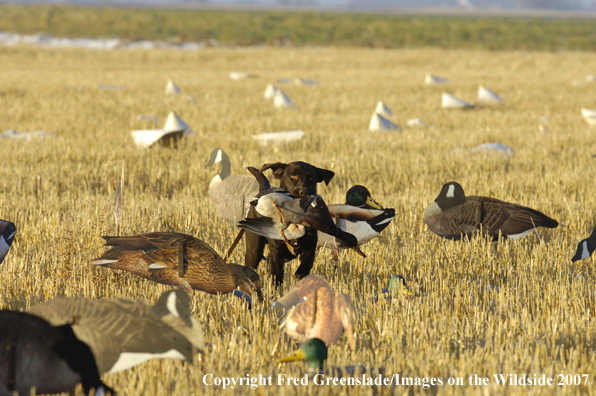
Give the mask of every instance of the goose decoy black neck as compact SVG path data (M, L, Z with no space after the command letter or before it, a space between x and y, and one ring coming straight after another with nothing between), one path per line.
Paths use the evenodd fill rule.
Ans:
M211 156L208 162L205 166L205 169L214 164L221 163L222 169L219 175L220 179L223 180L231 174L231 163L229 158L227 154L220 148L216 148L211 154Z
M466 202L466 197L463 188L459 183L455 182L449 182L444 185L440 193L435 201L441 210L444 211L448 209L462 204Z
M17 230L16 226L11 221L0 220L0 264L2 263L10 248L16 234Z
M576 253L572 259L572 263L573 262L584 259L590 257L596 248L596 226L593 230L591 235L587 238L579 242L577 248Z

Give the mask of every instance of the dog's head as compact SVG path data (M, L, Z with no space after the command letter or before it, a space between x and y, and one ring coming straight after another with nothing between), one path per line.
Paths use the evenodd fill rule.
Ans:
M316 194L316 189L317 183L323 182L327 185L334 176L334 172L325 169L319 168L304 162L298 161L286 164L281 162L263 165L259 172L263 172L268 169L272 169L274 178L280 180L280 187L296 197L304 197L308 195Z

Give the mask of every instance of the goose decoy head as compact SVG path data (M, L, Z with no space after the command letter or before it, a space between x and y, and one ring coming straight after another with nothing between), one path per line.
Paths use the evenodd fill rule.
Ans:
M348 190L346 194L346 204L357 207L365 207L367 206L376 209L383 209L382 205L381 205L372 198L369 190L365 187L361 185L355 185Z
M236 285L240 290L246 294L251 296L253 300L257 298L259 302L263 302L263 297L260 284L260 279L258 274L251 268L233 264L229 265L234 265L238 268L235 268Z
M442 189L439 195L435 200L435 201L441 210L444 211L448 209L459 205L465 203L466 199L464 191L462 187L459 183L455 182L450 182L443 185Z
M278 360L278 363L282 363L294 361L305 361L309 364L309 368L314 369L322 370L324 366L324 363L328 356L328 352L327 347L323 341L317 338L311 338L300 345L299 349L290 355Z
M226 158L227 156L221 148L217 148L212 151L210 158L208 162L205 166L205 169L209 167L214 164L221 163L225 155Z

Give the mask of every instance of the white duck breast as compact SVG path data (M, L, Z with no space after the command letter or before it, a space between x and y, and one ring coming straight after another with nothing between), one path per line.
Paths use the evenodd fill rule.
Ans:
M358 240L358 246L367 243L379 235L379 233L387 227L395 217L395 213L394 209L364 209L345 204L333 204L328 206L330 214L333 218L340 217L338 226L340 229L355 236ZM332 248L347 248L338 243L336 239L330 235L318 231L318 246Z

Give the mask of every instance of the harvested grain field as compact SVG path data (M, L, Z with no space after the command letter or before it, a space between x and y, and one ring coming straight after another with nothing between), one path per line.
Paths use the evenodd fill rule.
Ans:
M113 207L115 188L120 179L122 157L127 158L122 235L171 230L195 235L224 255L237 232L218 216L206 190L217 169L203 169L213 148L222 147L231 158L233 174L248 174L245 168L271 162L301 160L337 172L329 186L320 185L319 192L328 203L343 202L345 191L354 184L365 184L379 203L396 209L396 220L376 239L362 247L368 259L344 251L335 263L329 250L319 252L312 272L326 277L338 293L350 293L354 302L357 352L350 352L345 335L329 351L328 365L364 364L384 368L387 375L411 378L442 378L443 385L429 386L309 386L308 391L330 394L596 394L595 268L592 258L571 263L578 242L589 235L595 223L594 184L596 143L593 131L581 117L580 107L596 108L596 81L572 85L594 71L596 55L590 53L495 52L427 49L396 50L339 48L207 48L195 51L153 50L98 51L17 46L1 48L0 99L0 129L54 132L58 138L1 141L0 218L13 221L20 230L0 270L0 307L22 311L39 302L62 296L97 298L132 297L154 302L167 287L124 273L91 266L88 261L104 252L102 236L115 234ZM102 380L124 395L253 394L306 394L306 387L289 385L223 387L203 384L206 373L214 377L303 376L302 364L277 365L276 361L297 346L279 330L279 315L269 310L270 303L296 284L297 261L288 264L283 290L273 288L264 263L259 267L266 303L249 311L238 298L193 292L193 314L205 329L206 353L192 365L172 360L155 360L117 374L105 375ZM540 230L520 240L491 243L481 238L457 242L438 238L424 225L424 211L447 181L458 181L469 195L489 196L535 208L560 221L558 229ZM163 121L170 110L176 111L196 133L177 148L136 149L130 130L152 128L154 122L138 119L138 115L156 115ZM298 108L277 110L262 95L268 83L298 77L319 81L319 86L278 84ZM368 132L368 123L379 99L395 112L392 121L404 129L400 132ZM284 146L261 146L251 138L256 133L302 129L304 139ZM395 273L403 275L414 293L393 300L373 298ZM554 386L497 385L495 373L553 377ZM473 110L440 109L443 90L477 106ZM480 83L498 93L506 103L482 104L475 98ZM513 147L513 156L470 150L491 141ZM426 87L423 82L427 72L451 79L447 84ZM561 374L583 375L580 385L559 385ZM181 95L164 96L164 87L171 77L181 89ZM419 117L428 127L405 128L405 120ZM490 377L487 386L470 385L469 376ZM229 262L243 263L244 244L240 244ZM230 80L229 72L248 72L253 78ZM448 386L448 378L463 378L463 385Z

